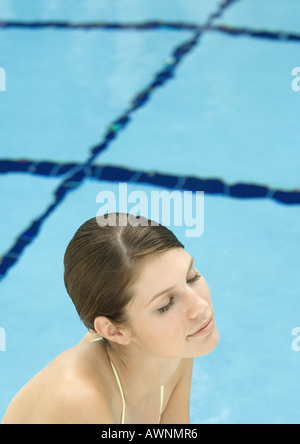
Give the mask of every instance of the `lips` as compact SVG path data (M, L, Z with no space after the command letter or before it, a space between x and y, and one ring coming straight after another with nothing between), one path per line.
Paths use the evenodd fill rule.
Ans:
M193 334L189 335L188 336L188 337L192 337L209 333L214 327L214 322L213 317L210 317L207 321L200 326Z

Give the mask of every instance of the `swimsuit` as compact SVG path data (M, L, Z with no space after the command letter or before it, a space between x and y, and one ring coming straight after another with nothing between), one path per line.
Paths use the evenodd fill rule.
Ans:
M121 395L123 407L122 406L121 425L125 424L125 407L126 407L125 403L125 399L124 395L119 376L115 367L111 360L110 359L110 363L118 385L119 390ZM160 424L162 411L164 396L164 385L161 385L160 390L160 399L161 397L160 403L160 407L159 422ZM91 342L99 341L102 340L102 337L95 339Z

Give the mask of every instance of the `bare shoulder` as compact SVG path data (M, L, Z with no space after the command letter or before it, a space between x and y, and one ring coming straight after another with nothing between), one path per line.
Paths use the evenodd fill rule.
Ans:
M101 358L101 353L95 354L87 344L66 351L60 355L24 386L11 402L2 421L3 424L29 424L36 423L65 424L110 423L114 422L112 407L110 403L111 396L109 392L109 373L106 369L105 355Z
M73 367L64 373L58 384L55 394L51 396L53 404L51 409L48 410L49 416L49 422L56 424L98 424L113 423L114 419L112 413L112 407L110 401L111 397L109 391L110 384L105 384L105 377L97 379L93 374L85 369Z

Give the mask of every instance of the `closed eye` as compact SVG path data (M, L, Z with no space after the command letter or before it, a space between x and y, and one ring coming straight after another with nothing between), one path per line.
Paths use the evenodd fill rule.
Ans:
M171 297L169 303L165 306L157 310L161 313L165 313L164 312L168 311L175 302L174 301L175 298L173 297Z
M174 305L175 301L175 297L173 295L170 299L169 303L163 307L157 310L161 313L165 313L167 311ZM195 276L191 279L186 282L189 284L193 283L195 282L201 278L201 274L197 272Z
M193 283L201 278L201 274L197 272L195 276L191 279L186 282L190 283L188 284Z

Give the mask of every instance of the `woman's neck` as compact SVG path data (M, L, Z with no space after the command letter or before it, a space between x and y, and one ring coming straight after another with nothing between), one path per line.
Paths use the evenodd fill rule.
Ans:
M150 355L143 351L139 351L128 348L120 347L115 344L111 344L105 347L108 357L113 363L118 373L125 397L127 403L132 404L140 404L148 398L170 379L177 369L182 361L182 359L158 357Z

